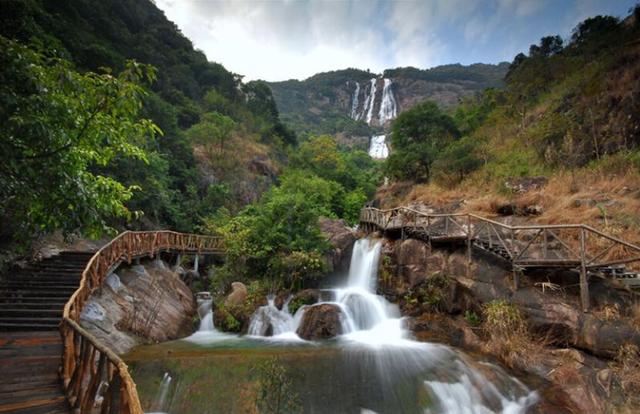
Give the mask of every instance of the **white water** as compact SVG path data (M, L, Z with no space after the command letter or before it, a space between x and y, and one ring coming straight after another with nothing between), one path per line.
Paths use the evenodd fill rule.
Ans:
M391 87L392 83L391 79L385 78L384 81L384 85L382 95L382 99L380 107L378 119L379 125L383 125L387 122L393 119L397 116L397 107L395 98Z
M171 385L172 379L168 372L165 373L151 407L152 411L146 414L162 414L168 412L168 397Z
M386 135L376 135L371 138L369 150L368 152L371 157L375 159L385 159L389 156L389 151L388 147L386 143Z
M359 82L355 82L356 86L352 100L351 114L350 117L355 120L359 120L359 115L357 111L359 105L359 101L360 87Z
M377 87L376 88L377 79L373 77L370 81L370 90L368 108L366 119L367 124L371 124L373 113L374 106L375 102L375 98Z
M354 246L348 278L345 286L329 290L333 299L325 302L337 305L342 311L342 334L338 338L338 343L348 355L356 359L365 357L378 377L391 381L394 377L414 375L427 369L435 371L435 377L424 381L425 391L431 395L434 406L426 413L479 414L498 412L505 414L523 413L538 400L537 393L529 390L524 384L494 366L487 365L487 370L494 371L492 377L501 380L500 389L471 364L462 354L446 346L414 341L406 327L397 307L376 293L378 266L382 243L375 239L360 239ZM261 307L252 317L249 334L254 336L265 335L270 329L273 336L270 340L290 340L303 341L295 333L308 306L302 307L292 316L286 305L279 311L270 298L268 305Z
M200 323L199 327L198 332L209 332L214 331L213 315L212 308L212 299L205 299L207 300L198 301L198 312L200 319Z

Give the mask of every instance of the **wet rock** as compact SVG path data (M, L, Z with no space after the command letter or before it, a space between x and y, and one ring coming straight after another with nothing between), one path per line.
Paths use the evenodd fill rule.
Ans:
M315 304L320 301L320 291L316 289L306 289L299 292L294 295L289 303L289 309L292 315L302 306L307 305L311 305Z
M343 270L348 268L350 258L356 238L355 232L347 224L343 219L337 219L319 218L319 225L322 232L327 238L333 249L329 252L328 262L331 264L332 270Z
M516 193L523 193L535 190L538 190L545 186L548 182L547 178L543 176L533 176L535 177L530 177L512 178L506 181L505 184L505 188Z
M198 310L191 291L180 279L177 273L170 271L166 265L161 266L156 263L144 263L130 267L120 267L117 276L114 272L105 281L104 286L91 296L81 316L81 325L117 353L123 353L140 343L157 342L180 338L189 335L193 328L192 320Z
M311 306L304 311L297 333L302 338L308 340L330 339L336 336L342 334L342 327L341 323L342 315L340 308L336 305L330 304L321 304Z
M246 287L243 283L239 282L234 282L231 284L232 292L226 297L225 302L225 306L238 306L243 304L247 298L248 292Z
M395 254L398 274L408 283L410 287L418 285L426 279L428 275L428 258L431 252L427 244L421 241L413 239L408 239L396 244L395 249Z

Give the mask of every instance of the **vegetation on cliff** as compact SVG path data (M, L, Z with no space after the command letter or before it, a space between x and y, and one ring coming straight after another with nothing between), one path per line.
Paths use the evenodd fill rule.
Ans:
M6 242L19 234L29 237L54 230L95 235L111 228L150 228L165 227L193 232L203 219L222 207L235 212L267 190L286 158L287 148L296 145L296 136L282 124L268 85L262 82L242 83L242 77L226 70L223 66L206 60L152 2L127 0L56 2L33 0L11 0L0 2L2 49L3 125L7 125L2 145L10 160L3 168L3 190L0 214L4 223L2 237Z

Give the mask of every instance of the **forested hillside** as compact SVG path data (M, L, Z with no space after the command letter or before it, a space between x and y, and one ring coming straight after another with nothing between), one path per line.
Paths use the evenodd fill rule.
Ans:
M622 21L610 16L597 16L580 23L566 42L560 36L548 36L515 57L505 78L506 89L490 89L477 98L468 98L449 116L432 103L422 104L400 115L393 125L391 144L394 150L387 162L387 172L398 180L408 180L421 184L410 188L403 184L387 189L390 193L380 194L380 199L393 204L410 201L420 201L428 204L457 203L458 208L475 210L487 214L516 214L543 222L590 222L633 240L639 240L640 223L637 219L640 172L640 51L638 18L640 9L636 7L627 18Z
M285 157L286 148L296 143L295 136L281 123L269 88L262 82L242 83L242 77L228 71L220 64L207 61L153 3L145 0L67 1L9 0L0 3L0 33L3 37L2 148L7 157L2 177L2 204L0 212L4 223L14 223L14 228L3 227L4 238L12 233L29 234L62 228L68 232L91 230L94 234L107 227L120 227L126 223L137 228L165 226L192 232L205 216L223 206L233 211L256 199L271 185ZM80 89L105 83L103 92L108 94L109 74L119 77L136 91L130 97L129 115L132 120L150 119L155 125L134 143L128 131L111 131L110 137L95 137L94 144L117 137L135 145L136 156L132 158L115 145L102 160L87 160L81 180L76 164L70 161L69 154L79 148L98 118L127 104L115 94L109 102L99 90L92 91L94 102L78 108L80 119L83 111L93 111L97 116L86 120L85 130L71 117L66 125L56 124L60 116L51 108L57 103L65 105L78 100ZM36 119L16 118L11 105L35 104L31 94L40 89L42 115ZM98 194L85 191L108 177L122 186L111 190L127 196L101 199ZM61 89L54 76L85 78L85 85L75 84ZM128 60L147 65L127 74ZM12 62L21 55L29 58L20 63ZM23 132L26 128L34 135L27 138ZM143 69L150 77L135 72ZM25 69L37 65L37 72ZM90 145L83 152L94 150Z

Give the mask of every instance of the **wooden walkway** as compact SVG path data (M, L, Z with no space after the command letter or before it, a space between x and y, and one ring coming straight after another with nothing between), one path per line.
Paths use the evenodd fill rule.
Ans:
M23 414L59 414L71 412L65 397L58 372L62 350L62 342L59 332L54 331L36 331L0 333L0 413Z
M165 231L133 232L127 230L96 252L67 252L10 272L0 286L0 414L57 414L62 413L143 414L135 386L123 361L78 324L84 305L94 291L101 286L108 275L123 262L131 263L133 259L153 256L165 251L192 254L224 254L224 247L221 238Z
M58 329L61 319L65 303L79 286L82 272L94 252L63 252L58 255L10 272L8 279L0 284L0 413L69 413L70 409L65 397L59 375L59 369L62 352L62 340Z
M366 231L382 231L388 233L398 233L402 238L409 237L421 239L431 244L460 244L466 246L468 262L470 267L472 249L482 250L508 263L513 272L514 284L518 287L520 274L526 269L564 268L576 270L580 277L581 302L584 312L589 310L589 278L594 277L614 278L632 287L640 287L640 247L604 233L585 224L512 226L469 213L435 214L425 213L406 207L384 210L368 207L362 210L360 216L360 226Z

